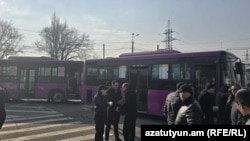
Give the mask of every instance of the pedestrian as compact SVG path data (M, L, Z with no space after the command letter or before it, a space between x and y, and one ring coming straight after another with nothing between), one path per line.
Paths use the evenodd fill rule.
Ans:
M95 109L95 113L94 117L95 123L95 131L96 129L95 137L95 141L103 141L104 128L107 116L107 107L108 105L106 96L107 88L105 85L100 85L97 93L94 97Z
M0 87L0 129L1 129L5 121L6 117L5 104L6 96L6 92L4 88Z
M108 102L112 102L112 105L109 105L107 110L108 110L106 127L105 134L105 140L107 141L109 140L109 136L111 125L113 125L114 129L115 141L121 141L121 139L119 137L118 126L120 118L120 109L122 97L121 92L119 88L119 82L115 80L114 79L111 83L111 88L109 88L107 92L107 96Z
M227 99L225 107L225 114L226 118L225 120L227 124L231 124L235 125L240 124L241 120L240 117L241 117L240 113L237 109L235 104L235 95L240 88L241 90L241 86L238 84L232 84L229 91L230 93Z
M230 95L228 89L229 91L229 86L226 84L222 85L222 86L219 91L216 95L216 106L220 107L219 108L217 113L217 117L216 124L224 125L225 124L229 124L230 126L231 122L227 122L229 123L225 122L227 121L227 117L225 113L226 113L225 110L225 108L228 96Z
M218 109L218 106L216 106L215 101L215 84L211 83L207 83L204 90L201 91L198 97L198 102L200 103L202 110L202 111L204 115L203 119L203 124L208 124L212 125L215 124L215 120Z
M182 104L178 111L175 121L175 125L198 125L202 124L203 116L203 115L200 104L198 102L194 97L193 94L194 96L192 89L189 84L185 84L180 87L178 93L179 91L180 98L182 102Z
M168 125L174 125L175 119L178 111L181 106L181 102L182 103L179 96L178 89L185 83L183 82L178 82L176 85L176 91L172 92L171 93L167 95L165 102L164 109L166 120Z
M237 92L235 96L235 102L237 106L236 106L237 108L243 116L243 120L244 119L242 123L242 125L250 125L250 101L249 103L250 99L250 90L246 89L241 89L238 91Z
M122 90L124 91L125 97L125 101L122 107L124 111L124 116L123 131L124 141L134 141L135 137L135 128L136 124L137 106L137 98L136 93L132 90L131 89L130 85L127 83L123 83L122 86Z

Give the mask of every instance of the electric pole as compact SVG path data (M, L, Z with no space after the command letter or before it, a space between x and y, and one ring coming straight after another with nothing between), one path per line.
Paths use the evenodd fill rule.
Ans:
M134 51L134 38L137 36L139 36L139 34L134 35L134 33L132 33L132 54Z
M103 58L105 58L105 44L103 44Z

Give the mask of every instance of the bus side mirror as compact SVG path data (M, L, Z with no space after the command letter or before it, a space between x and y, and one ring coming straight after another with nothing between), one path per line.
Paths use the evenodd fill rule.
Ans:
M236 70L236 74L243 74L242 67L242 63L240 62L236 62L235 65Z

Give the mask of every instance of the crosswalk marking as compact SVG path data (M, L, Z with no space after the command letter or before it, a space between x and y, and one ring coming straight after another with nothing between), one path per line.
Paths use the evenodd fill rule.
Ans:
M53 111L37 111L33 110L35 111L31 110L27 111L28 110L6 110L6 112L20 113L37 113L42 114L40 113L49 114L55 114L59 112Z
M66 139L60 140L58 141L84 141L92 139L95 139L95 134L91 134L87 135L76 137ZM110 134L109 137L114 136L114 134Z
M42 123L47 123L59 121L69 120L73 118L67 117L62 117L64 118L59 118L53 119L43 120L33 121L26 123L16 123L6 124L8 125L4 124L3 127L3 128L7 127L20 126L28 125Z
M23 141L27 140L36 139L44 137L52 137L58 135L62 135L66 133L68 134L73 133L79 131L84 131L94 129L94 126L83 126L85 127L80 127L72 129L65 129L58 131L51 132L47 133L37 134L26 136L20 137L16 137L8 139L0 140L3 141L11 141L9 140L18 141Z
M26 104L20 104L16 106L11 105L6 109L7 113L7 118L0 132L0 141L28 141L34 140L41 141L46 140L69 141L78 141L95 140L95 126L94 121L89 124L84 123L80 121L75 120L71 117L60 113L52 109L38 105L34 104L29 106ZM110 141L114 140L114 135L112 130L110 133ZM120 128L119 132L122 134ZM119 127L122 127L120 124ZM86 109L82 109L86 111Z
M56 114L54 115L49 115L41 116L29 117L25 117L11 118L6 119L5 122L9 122L13 121L18 122L16 121L21 121L34 119L49 118L58 117L59 116L63 116L63 114Z
M77 122L71 122L58 124L42 125L37 127L33 127L25 128L17 129L13 130L13 129L10 131L2 131L1 130L0 135L13 134L19 133L32 131L44 129L48 129L54 127L64 127L64 128L71 125L77 124L81 124L81 122L79 121L75 121Z

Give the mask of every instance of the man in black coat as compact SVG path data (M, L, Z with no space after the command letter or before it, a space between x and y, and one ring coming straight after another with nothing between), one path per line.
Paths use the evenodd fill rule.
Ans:
M109 134L111 126L111 124L113 125L114 129L115 141L121 141L121 139L119 137L118 126L120 118L120 112L121 100L122 98L121 93L119 87L119 82L115 80L113 80L111 84L111 88L108 89L107 94L107 100L113 104L111 105L109 105L108 108L107 120L105 134L105 139L106 141L109 140Z
M106 95L107 87L103 85L100 85L97 93L94 97L95 109L95 114L94 118L95 122L95 131L96 129L95 137L95 141L103 141L104 127L107 117L107 107L108 105Z
M215 98L215 84L211 83L207 83L205 89L199 94L198 101L200 103L204 116L203 124L208 124L213 125L214 123L214 118L216 117L216 113L218 110L218 106L216 109Z
M131 90L130 85L127 83L123 83L122 88L125 94L125 101L122 107L123 107L124 111L125 119L124 117L123 132L124 140L127 141L134 141L135 137L135 126L136 122L137 108L137 97L135 92Z
M182 104L178 111L175 121L175 125L195 125L202 124L203 116L203 114L200 105L196 99L194 98L192 89L189 85L185 84L186 85L182 85L179 90L179 95L182 102Z

